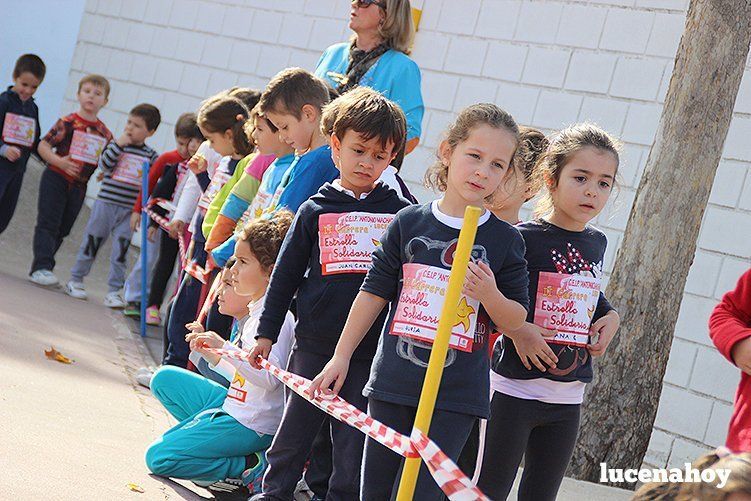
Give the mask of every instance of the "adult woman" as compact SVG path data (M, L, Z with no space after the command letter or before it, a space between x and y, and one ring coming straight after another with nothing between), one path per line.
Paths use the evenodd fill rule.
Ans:
M402 107L407 119L407 153L413 150L419 142L424 108L420 86L421 78L419 66L407 56L415 33L409 0L352 0L349 27L355 32L350 41L333 45L326 49L316 67L315 74L325 80L341 93L359 85L367 86L379 91Z

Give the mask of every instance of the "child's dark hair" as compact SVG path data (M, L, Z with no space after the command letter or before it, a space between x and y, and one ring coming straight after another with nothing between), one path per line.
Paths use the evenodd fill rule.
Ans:
M252 135L258 121L262 121L274 134L278 133L278 128L262 113L261 113L258 104L251 110L249 121L248 119L244 125L244 131L249 142L255 145Z
M270 218L262 218L253 220L244 226L239 235L239 240L248 244L252 253L266 271L270 271L276 260L285 237L292 223L294 217L293 213L287 210L279 210Z
M227 261L224 266L223 268L227 270L231 269L234 264L235 264L236 260L237 259L233 256L231 256Z
M535 206L533 217L541 217L550 213L553 208L553 201L549 189L557 186L563 169L573 155L584 148L589 147L612 154L616 162L616 175L617 175L621 145L619 141L608 133L593 123L585 122L567 127L556 134L551 140L546 150L540 157L534 169L533 177L539 185L547 188L545 193Z
M180 115L177 120L175 126L175 136L183 138L196 139L203 141L204 137L200 130L197 123L196 114L192 112L188 112Z
M348 130L352 130L358 133L367 141L377 137L380 141L381 145L384 149L389 141L393 144L392 153L396 154L404 146L406 139L406 117L398 105L384 97L381 93L367 87L361 86L347 92L324 107L321 122L321 132L327 137L334 133L340 141Z
M221 93L204 101L199 110L197 120L199 126L206 131L214 133L223 133L227 130L231 130L233 135L232 143L235 153L244 156L251 154L254 148L243 129L250 113L247 107L241 100L226 93Z
M240 99L244 103L248 110L253 110L257 105L259 101L261 96L261 92L255 89L249 88L237 87L239 88L234 88L228 92L228 95Z
M88 74L81 78L78 84L78 88L77 92L80 93L82 88L84 84L89 83L93 85L101 87L104 92L105 99L108 99L110 91L110 83L104 76L96 74Z
M13 79L17 78L22 74L26 72L30 73L41 82L44 78L46 73L46 65L40 57L34 54L24 54L17 59L12 74Z
M452 152L457 145L467 140L472 130L479 126L486 125L512 133L518 142L519 128L513 117L507 112L494 104L488 103L482 103L469 106L461 111L452 125L448 129L444 139ZM442 161L439 150L437 155L438 159L427 171L424 178L424 183L427 188L442 192L446 192L449 166ZM509 164L508 176L514 171L514 161Z
M145 103L141 103L132 108L129 114L143 119L149 131L155 131L158 127L161 121L161 116L158 108L150 104Z
M288 68L280 72L269 82L260 99L259 104L261 112L265 113L272 112L292 115L299 120L302 116L302 107L309 104L320 111L329 101L329 90L322 80L306 70L299 68Z

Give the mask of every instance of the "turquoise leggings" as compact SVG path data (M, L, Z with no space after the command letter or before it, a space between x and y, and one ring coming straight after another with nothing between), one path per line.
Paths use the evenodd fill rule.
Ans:
M259 434L246 427L225 412L221 408L227 393L226 388L197 374L175 366L164 366L155 373L151 382L151 388L154 395L179 422L151 445L147 451L145 458L148 469L156 475L202 481L219 481L228 478L240 478L246 464L246 456L269 448L273 435Z

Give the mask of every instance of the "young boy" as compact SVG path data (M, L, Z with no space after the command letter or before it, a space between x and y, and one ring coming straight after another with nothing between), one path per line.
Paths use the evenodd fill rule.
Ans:
M332 103L331 107L339 110L331 138L333 157L341 176L331 184L327 184L301 206L283 245L272 275L258 327L257 344L251 355L266 357L276 339L292 300L296 294L298 318L295 330L296 341L287 369L306 378L313 378L321 371L334 351L348 313L371 263L370 256L394 215L410 203L378 180L405 142L406 121L402 110L375 91L363 88ZM312 447L314 439L327 415L296 394L290 394L279 430L267 455L270 466L264 478L262 495L257 499L280 500L291 499ZM365 438L359 431L332 419L330 423L334 454L333 467L327 499L345 500L358 499L360 462ZM340 395L363 411L367 401L362 395L386 312L384 311L372 327L366 340L357 351ZM269 114L283 135L293 121L289 117ZM294 128L289 134L296 143Z
M188 151L188 145L192 138L203 138L197 125L195 113L182 113L176 122L174 132L177 148L161 154L150 168L148 178L149 194L153 193L158 181L164 173L166 166L178 164L189 158ZM124 299L128 305L126 309L129 316L140 316L141 286L141 260L139 256L125 283ZM154 240L149 239L148 249L149 277L154 274L157 252L159 248L161 232L157 232ZM130 219L130 228L132 232L137 231L140 225L141 215L142 193L139 189ZM152 285L148 279L147 284L147 294Z
M287 68L273 77L264 91L258 104L258 112L267 118L278 130L280 139L296 152L295 158L289 165L271 195L262 201L255 199L252 204L255 210L259 210L264 214L272 214L279 209L285 209L296 212L302 203L318 191L321 186L336 179L339 174L331 159L331 148L328 143L328 139L321 130L321 116L323 107L330 101L329 90L326 84L313 74L300 68ZM232 254L234 247L234 239L230 239L212 251L212 257L223 263Z
M110 142L101 154L99 166L105 175L91 213L77 257L76 262L71 271L71 279L66 286L66 292L71 296L78 299L86 299L87 295L83 283L84 278L89 272L99 249L109 235L115 239L112 246L108 283L109 291L103 303L110 308L122 308L126 305L119 292L125 282L126 260L131 237L130 220L133 205L138 194L141 183L141 174L144 162L151 164L157 159L157 153L143 142L154 134L161 120L159 110L151 104L139 104L130 111L124 132L117 140Z
M26 54L19 57L12 72L13 85L0 95L0 189L0 235L6 229L15 211L28 159L32 151L36 151L40 135L40 128L38 120L38 108L32 97L44 79L46 68L42 59L33 54Z
M78 111L59 119L39 144L38 153L48 165L41 177L38 200L38 213L33 242L33 260L30 272L30 280L39 285L47 286L58 285L58 280L53 272L55 265L55 255L64 239L70 232L84 202L88 180L96 168L102 148L112 139L112 134L102 121L97 118L100 109L107 103L110 90L109 82L103 76L91 74L84 77L79 81L77 96L79 103Z

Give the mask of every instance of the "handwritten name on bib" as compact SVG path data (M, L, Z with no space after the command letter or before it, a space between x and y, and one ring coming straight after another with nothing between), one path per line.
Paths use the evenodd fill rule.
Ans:
M435 338L448 283L450 270L417 263L405 263L403 267L403 287L400 295L390 333L396 335L418 339L432 344ZM472 352L480 305L478 301L462 295L459 303L456 322L452 328L449 346L460 351Z
M540 272L535 307L534 324L549 329L557 330L558 334L549 342L557 344L563 344L579 346L586 346L589 341L589 330L599 297L600 287L600 279L586 276L546 272Z
M394 214L376 214L360 212L334 214L323 214L319 216L319 236L320 260L323 275L329 275L343 273L367 273L372 264L372 253L380 244L380 240L387 228L394 218Z

